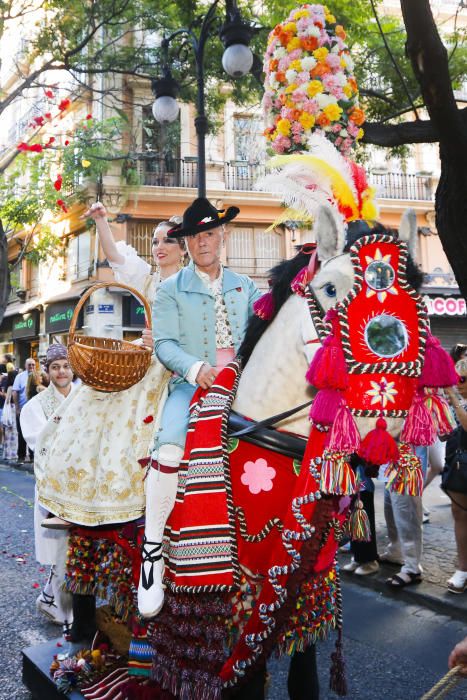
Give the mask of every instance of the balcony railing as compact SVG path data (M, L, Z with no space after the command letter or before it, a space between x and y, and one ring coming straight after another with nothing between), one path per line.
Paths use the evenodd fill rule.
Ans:
M369 180L376 190L376 195L378 198L429 201L433 199L433 192L432 177L429 175L420 175L388 172L384 173L372 172L369 176Z
M171 159L157 158L147 162L146 168L143 174L143 184L148 186L193 188L197 186L197 161L182 159Z
M255 183L257 179L265 175L265 164L252 164L241 162L224 163L224 176L225 186L227 190L234 190L251 191L255 189Z
M369 182L375 187L377 198L429 201L433 200L433 181L431 175L421 175L387 172L374 172L369 175ZM147 162L142 179L144 185L160 187L197 187L197 160L158 158ZM256 181L266 173L265 163L249 163L240 161L224 162L223 173L223 180L226 190L249 191L254 191Z

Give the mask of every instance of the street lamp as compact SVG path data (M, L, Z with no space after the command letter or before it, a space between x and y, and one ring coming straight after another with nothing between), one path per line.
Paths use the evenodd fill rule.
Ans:
M198 168L197 166L198 197L206 197L205 140L208 130L208 122L205 111L204 82L204 52L207 39L212 35L216 20L215 14L219 0L215 0L204 17L198 37L191 28L183 28L176 30L162 40L161 45L163 77L153 81L152 86L155 99L152 109L154 117L159 123L170 123L178 117L179 107L176 98L180 89L170 70L169 46L173 39L181 35L186 35L194 53L197 85L195 125L197 136ZM254 27L242 20L235 0L226 0L226 20L218 32L225 48L222 59L223 68L231 77L238 78L247 74L253 66L254 58L249 43L255 31Z

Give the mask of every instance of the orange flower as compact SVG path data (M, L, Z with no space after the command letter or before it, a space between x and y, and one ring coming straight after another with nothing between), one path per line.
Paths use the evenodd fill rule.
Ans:
M363 124L365 120L365 115L363 111L359 108L358 107L354 107L351 112L349 116L349 119L354 122L357 126L359 126Z
M346 38L346 33L342 25L336 25L335 30L335 34L341 38L343 40L347 39Z
M319 126L326 127L324 126L329 126L330 122L330 121L327 116L323 113L321 114L320 114L316 120L316 122Z
M282 71L278 71L276 74L276 80L279 82L285 82L286 80L285 73Z
M301 45L303 49L310 52L316 50L318 47L318 39L315 37L307 37L301 39Z
M326 74L331 71L331 69L327 64L319 63L312 69L311 73L310 73L313 78L320 77Z
M269 67L270 71L276 71L278 67L279 62L278 59L272 59L269 64Z
M357 84L355 78L352 76L348 78L348 83L354 92L357 92Z

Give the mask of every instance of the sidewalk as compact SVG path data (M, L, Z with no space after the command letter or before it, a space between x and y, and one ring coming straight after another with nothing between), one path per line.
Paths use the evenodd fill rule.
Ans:
M398 590L390 589L384 581L398 571L398 567L381 565L378 573L367 576L359 576L342 572L343 582L349 581L374 590L386 596L400 599L443 615L447 615L467 622L467 591L461 595L452 594L447 591L446 582L456 568L456 550L449 498L440 490L438 476L428 488L423 499L425 507L430 510L430 522L424 525L424 549L422 564L424 571L422 584ZM380 553L386 548L387 540L383 509L384 484L376 481L375 503L378 549ZM0 464L16 469L33 473L33 463L8 463L0 457ZM350 554L346 552L338 552L339 564L344 565L350 561Z
M359 576L343 572L343 581L351 581L373 589L384 595L404 600L444 615L448 615L467 622L467 593L458 595L447 592L446 582L456 568L456 549L449 498L439 488L440 479L438 476L428 488L423 497L424 506L430 510L430 522L424 525L423 580L421 584L407 587L401 590L395 590L386 585L385 580L397 572L400 568L390 565L381 565L378 574ZM376 527L379 553L383 552L388 542L383 511L384 483L375 481L376 488L375 495ZM342 566L350 561L350 554L339 552L339 562Z

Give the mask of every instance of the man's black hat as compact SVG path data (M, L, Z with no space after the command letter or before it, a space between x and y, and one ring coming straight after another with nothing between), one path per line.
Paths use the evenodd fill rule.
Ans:
M226 210L218 210L205 198L200 198L196 199L184 212L182 223L167 231L167 236L178 238L197 234L203 231L211 230L224 224L234 219L239 213L239 208L234 206L230 207Z

